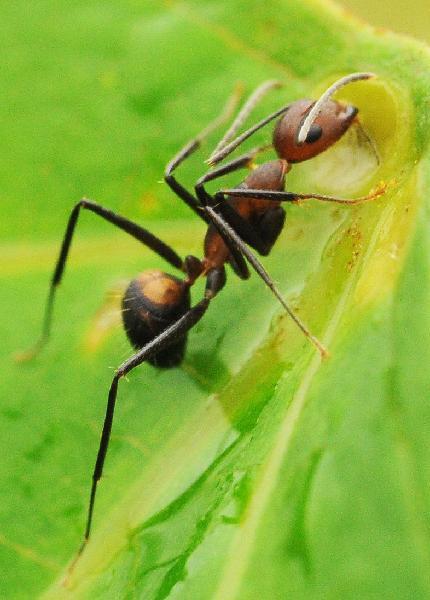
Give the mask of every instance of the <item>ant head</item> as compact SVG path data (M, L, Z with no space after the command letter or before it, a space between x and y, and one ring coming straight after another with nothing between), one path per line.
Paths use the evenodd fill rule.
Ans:
M370 79L374 77L374 73L352 73L338 80L329 87L316 102L308 100L299 100L290 105L275 127L273 138L273 144L279 156L290 162L300 162L315 157L336 142L348 129L356 117L358 109L351 105L345 104L331 99L334 93L346 85L357 81Z
M312 123L303 142L299 142L298 135L307 116L316 102L309 100L300 100L293 103L288 110L280 119L275 128L273 136L273 144L278 155L291 163L300 162L315 157L340 139L342 135L346 132L354 120L358 112L358 108L332 100L325 102L322 110Z

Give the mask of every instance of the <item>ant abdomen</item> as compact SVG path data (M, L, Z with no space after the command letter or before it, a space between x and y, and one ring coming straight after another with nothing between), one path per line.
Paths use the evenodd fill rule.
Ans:
M157 270L143 272L129 284L122 301L122 315L125 331L131 343L136 349L140 349L156 337L170 325L174 323L190 309L190 297L189 286L179 279L173 276ZM180 364L184 356L187 337L183 335L178 339L174 340L170 345L153 356L149 357L147 361L155 366L168 368Z
M280 118L275 127L273 135L273 145L279 157L284 159L291 163L300 162L314 157L327 149L341 138L351 125L359 110L351 105L332 100L327 100L320 113L313 122L304 142L300 143L297 138L301 126L305 118L315 103L311 100L299 100L292 103L285 114Z

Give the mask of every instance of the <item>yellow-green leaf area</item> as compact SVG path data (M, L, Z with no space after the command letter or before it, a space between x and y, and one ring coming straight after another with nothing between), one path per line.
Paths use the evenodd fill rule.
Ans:
M429 418L429 243L427 191L429 187L430 59L425 46L358 23L327 2L290 0L261 2L192 0L140 6L131 1L64 4L61 11L42 3L23 21L21 1L6 8L3 19L11 36L2 92L10 113L0 123L5 150L2 173L2 239L3 389L0 422L4 450L1 465L0 560L5 569L0 582L1 597L193 599L330 598L427 598L430 578L429 507L430 456L427 433ZM300 316L331 351L323 362L255 276L243 283L229 273L228 284L190 335L186 359L181 367L161 372L145 364L121 383L111 446L97 498L93 536L71 575L66 570L82 539L91 477L112 371L131 351L119 325L118 298L126 281L145 268L166 268L159 259L91 215L82 218L55 311L55 326L49 347L31 363L18 365L9 358L13 351L27 347L37 335L43 303L68 211L84 194L144 224L182 253L201 255L204 226L159 183L167 160L217 113L238 81L248 93L263 80L278 78L285 86L268 96L251 117L255 120L292 99L317 96L336 78L353 71L374 71L378 78L346 87L338 97L359 106L363 132L353 131L318 159L294 166L287 180L288 190L356 197L384 181L388 191L377 200L353 208L308 201L288 208L286 229L265 265ZM204 164L217 135L179 173L190 186L203 172ZM251 145L267 142L269 131L261 131ZM197 285L194 300L199 300L204 286Z

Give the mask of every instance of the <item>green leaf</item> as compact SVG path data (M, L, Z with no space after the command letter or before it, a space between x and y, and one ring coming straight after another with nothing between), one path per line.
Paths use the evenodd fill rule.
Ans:
M312 0L257 2L237 0L172 2L143 8L129 1L66 4L61 11L41 2L23 19L26 4L18 1L4 8L3 19L10 33L10 47L4 58L4 91L10 111L0 125L5 148L2 175L2 296L4 316L2 378L6 392L1 404L0 436L5 443L0 469L2 495L0 547L2 598L146 598L412 598L428 597L430 576L429 418L430 300L428 206L426 193L429 186L430 62L428 50L417 43L358 24L330 5ZM70 576L67 568L82 540L90 482L112 371L131 351L119 327L108 336L102 325L116 310L102 296L146 268L161 267L159 259L88 214L83 217L56 308L54 333L49 347L32 364L12 364L9 354L30 344L37 335L42 308L67 213L83 194L141 221L183 253L200 253L205 228L160 183L165 162L218 112L238 80L249 92L263 80L277 78L286 85L263 100L253 119L295 98L316 96L343 73L372 70L379 78L345 88L339 96L359 106L361 121L380 154L379 166L369 143L353 133L315 161L292 168L287 189L352 196L363 194L383 179L390 183L384 198L353 208L308 203L289 209L286 232L264 264L305 321L330 349L331 358L323 362L255 277L244 283L229 275L228 285L190 335L186 360L180 368L161 372L145 364L121 384L113 435L95 509L94 535ZM181 178L190 185L203 171L202 154L182 169ZM213 136L205 149L206 158L217 137ZM267 130L251 142L267 141Z

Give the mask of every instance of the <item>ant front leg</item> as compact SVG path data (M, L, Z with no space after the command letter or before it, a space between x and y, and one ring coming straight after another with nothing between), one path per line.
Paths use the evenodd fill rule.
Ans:
M47 342L50 335L54 302L56 290L61 282L75 229L81 209L89 210L121 229L149 248L174 267L180 270L184 270L184 263L181 257L169 246L153 234L136 223L90 200L82 199L73 209L70 215L55 268L52 276L44 314L41 336L32 349L17 354L17 360L24 361L33 358L43 347Z
M205 184L231 173L244 168L250 168L256 156L267 149L271 148L271 145L266 145L257 147L219 167L209 171L201 177L200 177L195 186L196 195L197 195L203 204L205 204L209 196L204 188Z
M183 147L166 166L164 174L164 180L173 192L190 207L196 215L207 223L209 222L207 216L201 209L199 202L192 193L187 190L176 178L174 173L178 167L198 149L199 149L202 143L210 133L230 116L236 106L238 98L238 94L236 91L228 100L221 114L194 138Z
M168 164L165 169L164 179L174 193L188 205L200 218L209 223L207 215L201 208L199 202L194 195L190 192L178 181L174 175L175 170L189 157L199 148L208 135L230 116L237 102L238 96L236 92L229 99L221 114L193 139L184 146ZM225 147L228 141L235 135L237 131L254 108L269 91L282 86L278 81L271 80L263 83L254 91L245 103L226 133L217 145L211 156L217 155L220 150ZM233 166L234 161L225 167L229 170L224 172L229 174L243 165ZM250 158L244 160L247 164L261 149L248 153ZM282 114L283 110L279 113L275 115ZM271 117L268 122L275 117Z
M220 141L219 141L207 162L211 165L213 157L217 156L220 151L227 146L230 141L235 135L252 111L259 103L269 91L282 87L282 83L276 80L269 80L264 82L255 89L246 101L231 125Z
M272 121L287 112L292 104L288 104L280 108L269 115L247 130L217 152L212 154L210 158L206 161L210 166L214 166L223 160L235 150L240 145L255 133Z

